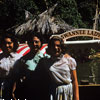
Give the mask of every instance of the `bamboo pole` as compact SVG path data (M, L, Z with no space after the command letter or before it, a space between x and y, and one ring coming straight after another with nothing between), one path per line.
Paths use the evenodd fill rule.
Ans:
M97 1L96 8L96 12L94 20L95 20L93 25L93 29L96 30L98 30L98 0Z

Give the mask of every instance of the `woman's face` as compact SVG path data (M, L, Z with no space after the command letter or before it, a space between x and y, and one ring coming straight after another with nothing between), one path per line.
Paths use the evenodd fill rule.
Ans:
M60 55L62 51L61 46L61 44L59 40L55 40L57 41L54 41L54 43L52 47L51 46L52 50L52 56L56 57L60 56Z
M39 51L38 50L41 48L41 42L39 38L35 36L34 38L33 36L32 43L31 41L30 46L31 50L35 52L35 53Z
M3 50L10 53L13 52L14 44L12 40L10 39L12 38L5 38L4 43L4 47L6 48Z

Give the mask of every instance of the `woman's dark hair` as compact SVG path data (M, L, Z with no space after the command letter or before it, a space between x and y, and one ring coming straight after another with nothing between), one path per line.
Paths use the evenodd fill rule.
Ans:
M10 38L11 40L14 44L14 46L13 51L16 52L19 45L17 39L14 34L14 32L10 31L5 31L2 36L1 38L0 45L0 46L3 51L4 47L3 49L3 44L5 44L5 38Z
M65 46L64 42L62 38L57 36L53 36L53 37L49 39L48 46L47 50L46 51L50 56L52 53L51 47L52 48L54 44L54 41L60 41L62 52L64 55L65 51Z
M35 38L35 36L38 37L41 42L42 45L43 43L43 37L40 33L36 33L32 31L28 31L26 35L26 39L28 43L28 44L32 42L34 36Z

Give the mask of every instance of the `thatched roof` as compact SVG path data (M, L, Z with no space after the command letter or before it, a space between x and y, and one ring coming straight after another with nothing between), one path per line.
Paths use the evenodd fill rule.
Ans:
M26 16L28 20L27 21L27 22L21 25L16 28L15 29L15 34L18 35L23 35L27 33L27 31L31 30L37 33L41 33L43 35L47 34L46 35L50 34L49 35L61 33L67 31L74 29L74 28L63 21L64 20L58 19L60 20L56 19L53 15L52 17L52 14L54 10L57 5L56 3L53 7L45 11L39 15L34 19L32 19L32 14L30 19L27 17L31 14L29 12L29 15L27 11L26 14Z

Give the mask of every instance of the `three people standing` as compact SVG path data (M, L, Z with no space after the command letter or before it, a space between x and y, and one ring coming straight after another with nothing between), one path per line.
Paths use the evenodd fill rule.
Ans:
M64 45L64 43L62 39L58 37L53 37L49 40L48 45L47 52L46 54L40 51L40 49L42 46L43 41L42 40L43 37L40 36L40 34L34 34L31 32L30 32L28 37L28 44L30 48L30 52L26 55L20 59L18 59L22 56L17 56L17 58L14 56L18 61L14 64L13 59L11 60L12 55L11 53L15 49L11 49L13 41L12 39L8 40L8 42L5 38L5 46L7 49L7 53L9 51L11 52L9 53L2 54L8 56L7 54L11 55L10 56L10 63L13 62L14 66L14 67L9 76L13 76L11 77L10 77L13 81L14 82L18 83L19 81L21 78L23 81L21 84L23 88L21 88L19 84L17 84L17 87L23 91L19 94L21 94L18 98L17 96L18 99L23 98L21 99L36 100L41 100L39 99L48 100L72 100L73 97L74 99L75 100L79 100L79 92L77 79L76 68L76 62L74 58L73 58L65 52ZM5 50L4 45L2 48L5 53L6 48ZM9 47L7 47L6 46L9 44ZM13 87L14 86L10 85L11 86ZM7 66L6 68L8 68ZM16 95L18 96L18 94ZM6 61L7 63L7 60ZM4 65L3 66L4 68Z

